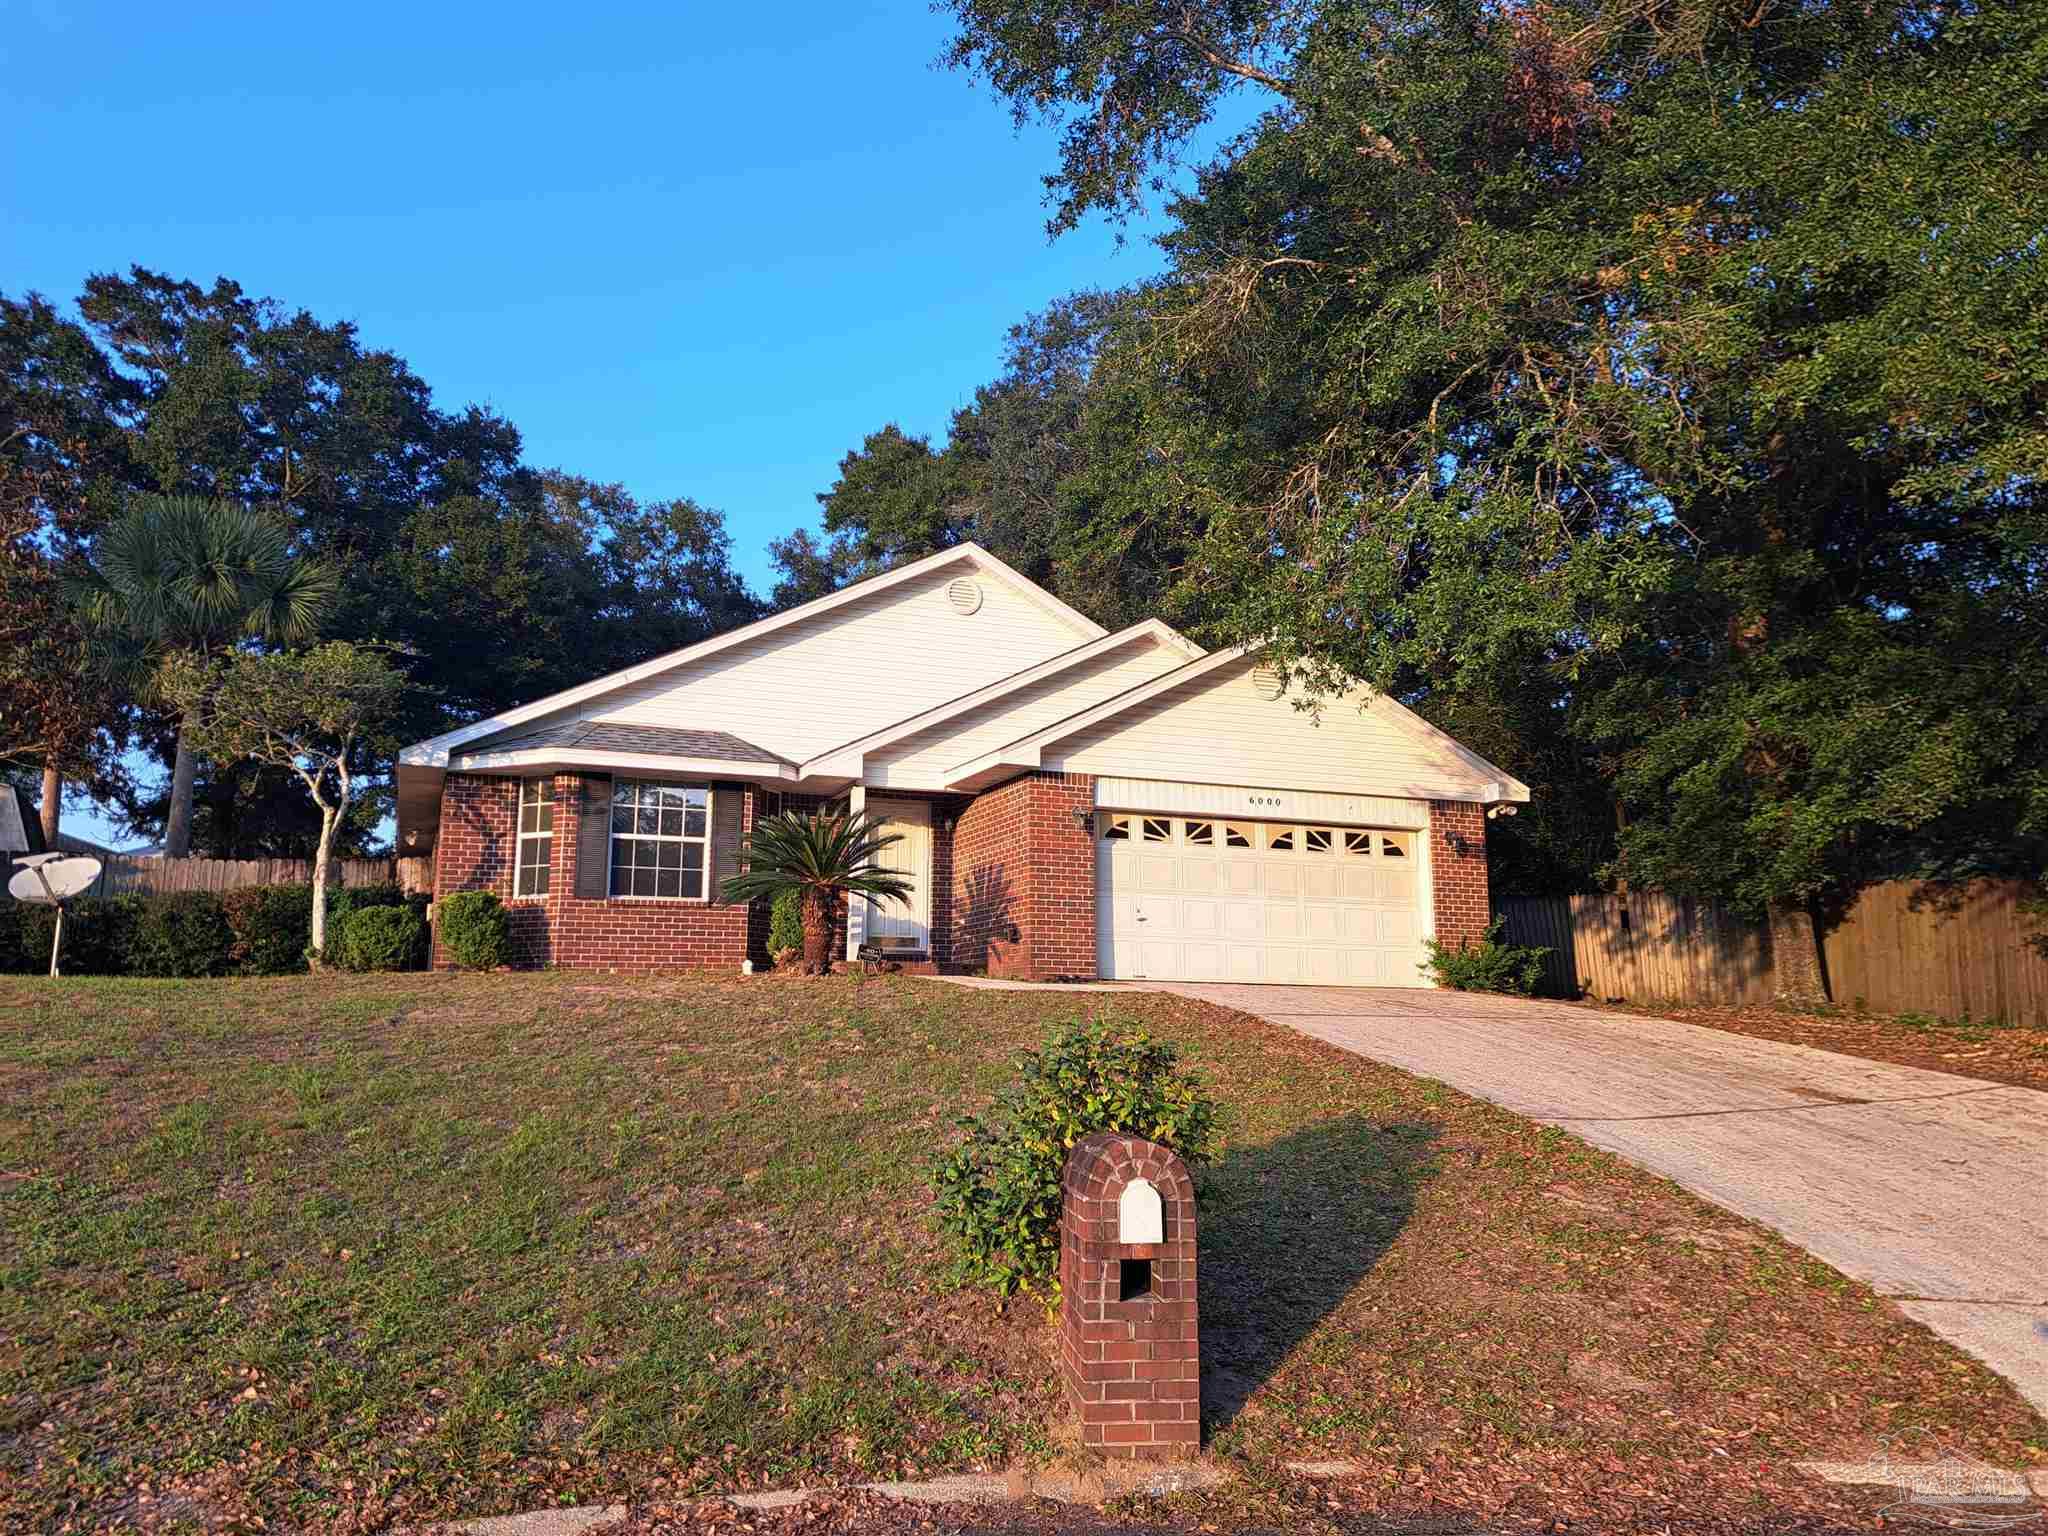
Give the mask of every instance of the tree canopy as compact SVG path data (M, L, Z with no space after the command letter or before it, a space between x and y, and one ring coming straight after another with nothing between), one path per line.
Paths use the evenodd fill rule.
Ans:
M1651 0L1546 4L1085 4L1078 0L954 0L953 60L1065 134L1048 186L1055 228L1136 206L1229 92L1257 92L1266 110L1167 204L1169 269L1095 358L1078 459L1059 499L1082 544L1129 554L1168 616L1210 641L1262 637L1313 686L1355 676L1407 698L1538 784L1539 801L1509 837L1531 869L1607 871L1754 905L1826 894L1887 873L2040 868L2048 830L2048 695L2033 659L2047 655L2048 284L2040 233L2048 224L2048 16L2037 7Z
M393 730L411 740L749 620L762 610L734 569L722 516L689 500L643 504L614 483L528 466L516 427L481 407L446 410L398 354L367 345L353 327L250 295L226 278L205 286L140 268L90 277L72 316L38 295L0 299L0 486L10 487L7 547L24 576L0 590L0 625L62 626L59 569L90 557L127 500L146 493L216 497L279 518L293 550L341 572L339 591L320 632L326 639L391 644L408 681ZM203 767L195 793L194 847L221 854L303 853L317 830L303 789L281 771L242 762ZM94 730L127 731L164 763L174 757L175 725L167 712L102 694L93 713ZM122 809L140 826L158 825L167 813L164 790L145 784L127 792ZM13 670L0 664L0 720L19 718ZM18 692L48 697L54 662L22 680ZM376 822L374 793L347 835L358 846ZM32 759L40 735L25 730L0 749Z

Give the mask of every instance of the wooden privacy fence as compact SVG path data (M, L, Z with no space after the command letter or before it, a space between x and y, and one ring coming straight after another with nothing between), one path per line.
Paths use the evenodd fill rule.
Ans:
M102 874L86 895L97 897L126 893L217 892L274 884L309 884L313 876L313 862L308 859L166 859L115 855L102 858ZM334 859L330 863L330 885L363 886L396 883L409 893L432 890L431 858L424 856L402 857Z
M1825 935L1822 954L1833 999L1888 1012L1923 1012L1946 1018L1974 1018L2048 1027L2048 914L2028 910L2028 887L2017 881L1981 880L1958 886L1935 886L1919 882L1892 882L1866 888L1842 921Z
M1833 1001L1880 1010L2048 1025L2048 920L2026 909L2027 887L2018 881L1981 880L1954 887L1906 880L1871 886L1819 940L1826 982ZM1508 942L1549 947L1542 991L1556 996L1735 1005L1770 1001L1777 992L1771 934L1766 926L1732 916L1717 905L1647 891L1627 894L1504 898L1497 903Z

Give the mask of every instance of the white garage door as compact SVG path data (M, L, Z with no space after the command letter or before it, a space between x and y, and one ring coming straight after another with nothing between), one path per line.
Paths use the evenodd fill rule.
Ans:
M1098 952L1104 975L1120 978L1423 986L1420 858L1416 832L1099 811L1098 815Z

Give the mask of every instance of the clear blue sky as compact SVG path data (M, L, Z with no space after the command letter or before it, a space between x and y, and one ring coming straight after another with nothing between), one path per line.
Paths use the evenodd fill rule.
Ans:
M841 454L887 420L939 435L951 410L994 373L1005 326L1069 290L1131 281L1157 268L1157 251L1141 234L1120 250L1102 224L1047 244L1039 178L1054 162L1050 133L1013 130L1006 108L968 77L932 67L949 28L918 0L889 5L200 5L16 0L0 32L11 90L0 106L0 288L72 299L87 273L139 263L202 282L226 274L252 292L357 323L366 341L404 355L447 407L483 401L519 425L532 462L622 482L647 499L686 494L726 511L742 570L763 586L766 540L810 518Z
M141 264L204 283L224 274L255 293L358 324L365 341L405 356L446 408L485 402L522 429L530 462L624 483L644 499L686 494L726 512L740 569L765 590L767 540L813 518L840 456L885 421L940 436L952 410L995 373L1005 327L1074 288L1130 283L1159 267L1142 225L1122 248L1102 223L1047 243L1039 179L1055 162L1051 133L1013 128L1006 108L968 77L933 67L949 28L921 2L801 6L363 4L339 7L14 0L0 18L0 53L10 88L0 107L0 289L73 300L87 274ZM70 818L74 831L111 837L103 818Z

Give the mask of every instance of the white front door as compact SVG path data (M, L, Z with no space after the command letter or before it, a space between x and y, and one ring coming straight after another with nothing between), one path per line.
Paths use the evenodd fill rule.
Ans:
M916 948L930 952L930 897L931 835L929 803L868 799L866 809L870 821L888 833L901 834L900 840L878 851L877 867L906 876L914 888L907 904L896 901L862 901L862 923L857 943L883 938L912 939Z
M1103 811L1097 814L1098 954L1103 976L1121 978L1412 986L1424 986L1419 833L1414 831Z

